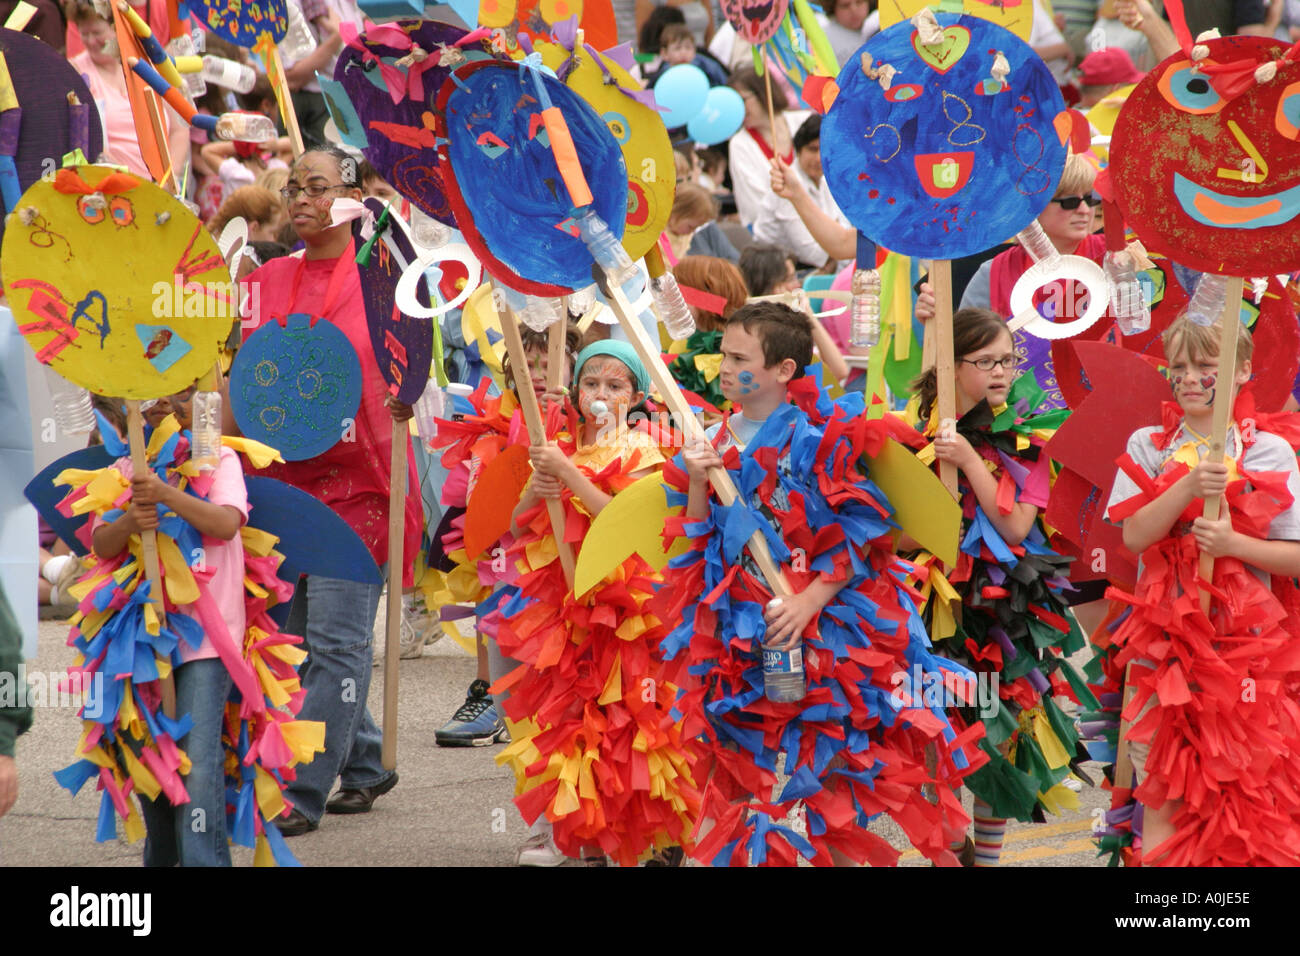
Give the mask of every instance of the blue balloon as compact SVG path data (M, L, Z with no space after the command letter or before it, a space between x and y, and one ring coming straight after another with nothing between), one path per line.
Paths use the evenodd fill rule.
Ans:
M705 73L699 68L689 64L680 64L669 68L658 79L653 89L657 105L667 111L660 114L664 122L669 129L686 125L704 107L709 91L709 82Z
M688 134L695 143L702 146L709 146L727 141L740 130L743 123L745 108L743 99L737 91L728 86L719 86L709 89L703 108L687 124Z

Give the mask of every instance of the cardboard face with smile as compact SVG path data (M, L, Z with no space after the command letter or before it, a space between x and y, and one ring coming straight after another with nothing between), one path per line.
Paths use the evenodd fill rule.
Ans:
M1209 57L1196 64L1180 52L1163 62L1136 87L1119 114L1111 146L1111 174L1117 201L1128 223L1148 247L1198 270L1246 276L1263 272L1285 272L1300 267L1300 244L1295 240L1300 223L1300 61L1280 59L1288 47L1265 37L1232 37L1208 42ZM1276 75L1261 84L1253 74L1266 63L1276 63Z
M911 23L899 23L869 39L861 57L845 65L837 80L841 89L821 128L822 165L834 197L852 224L882 247L914 256L957 258L993 247L1029 224L1051 199L1067 155L1055 121L1065 106L1051 72L1029 46L1011 33L977 17L939 14L942 42L927 45ZM886 64L895 71L886 90L878 73Z
M770 39L776 32L789 6L789 0L719 0L723 14L744 40L752 45L758 45Z

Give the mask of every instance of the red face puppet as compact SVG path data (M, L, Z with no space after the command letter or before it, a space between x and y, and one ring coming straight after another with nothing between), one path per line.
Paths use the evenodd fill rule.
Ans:
M1110 179L1126 222L1148 247L1195 269L1221 274L1247 276L1291 271L1300 267L1300 57L1300 44L1292 49L1272 39L1235 36L1206 42L1209 55L1197 61L1182 51L1163 62L1136 87L1119 114L1110 151Z

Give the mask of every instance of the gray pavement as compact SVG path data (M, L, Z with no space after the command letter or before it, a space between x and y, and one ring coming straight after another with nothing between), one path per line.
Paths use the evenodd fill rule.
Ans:
M307 866L514 866L515 850L526 836L526 827L512 806L513 780L493 759L502 747L447 749L434 746L434 733L459 705L475 673L475 662L446 637L418 659L400 662L398 758L399 784L365 815L323 817L320 830L288 841L298 858ZM99 799L91 783L75 798L57 785L51 774L71 762L81 726L72 708L37 707L34 727L18 741L20 792L16 806L0 822L0 865L54 866L139 866L142 845L117 841L101 844L93 842ZM1031 866L1099 866L1088 837L1093 808L1108 806L1108 793L1087 787L1080 795L1080 808L1040 826L1010 825L1003 860L1005 864ZM41 621L38 656L28 669L56 675L73 660L66 644L66 622ZM928 866L887 820L872 827L904 852L901 865ZM382 698L383 668L375 668L370 699L377 718ZM251 865L253 852L235 847L235 865Z

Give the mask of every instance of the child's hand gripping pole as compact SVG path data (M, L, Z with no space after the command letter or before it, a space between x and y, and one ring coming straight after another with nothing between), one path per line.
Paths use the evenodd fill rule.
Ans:
M956 419L955 384L955 361L953 341L951 263L947 260L936 259L931 264L930 279L935 299L935 316L926 324L925 333L927 345L932 336L935 344L933 353L936 372L937 396L936 403L941 426ZM958 498L957 474L955 464L945 461L939 461L939 478L954 499Z
M150 587L150 600L161 623L165 622L165 613L160 576L156 534L154 529L140 531L141 545L141 558L146 579ZM126 400L128 437L133 474L137 476L145 476L149 469L139 400ZM159 681L163 712L169 719L176 719L176 699L174 682L170 668L170 661L159 660L158 665L160 673ZM161 674L165 666L168 673Z
M1227 387L1219 387L1215 395L1210 442L1205 459L1214 463L1222 463L1225 457L1226 435L1232 419L1232 405L1236 390L1233 383L1235 375L1243 281L1242 277L1229 277L1226 282L1224 305L1220 320L1221 332L1219 355L1219 377L1228 376ZM1222 496L1214 496L1204 500L1203 516L1210 521L1219 520ZM1212 582L1214 557L1203 553L1200 558L1199 577L1207 584ZM1200 592L1201 610L1208 615L1211 603L1211 594L1203 587Z
M508 301L498 303L497 298L498 286L494 283L490 301L497 312L498 320L516 376L516 390L531 443L537 446L548 442L544 421L538 401L526 374L529 365L518 327L518 319ZM575 561L571 547L565 539L565 524L563 503L556 499L546 499L546 505L556 543L557 552L568 588L573 589ZM548 384L557 372L562 363L548 362ZM565 327L557 323L552 329L559 327L561 337Z

